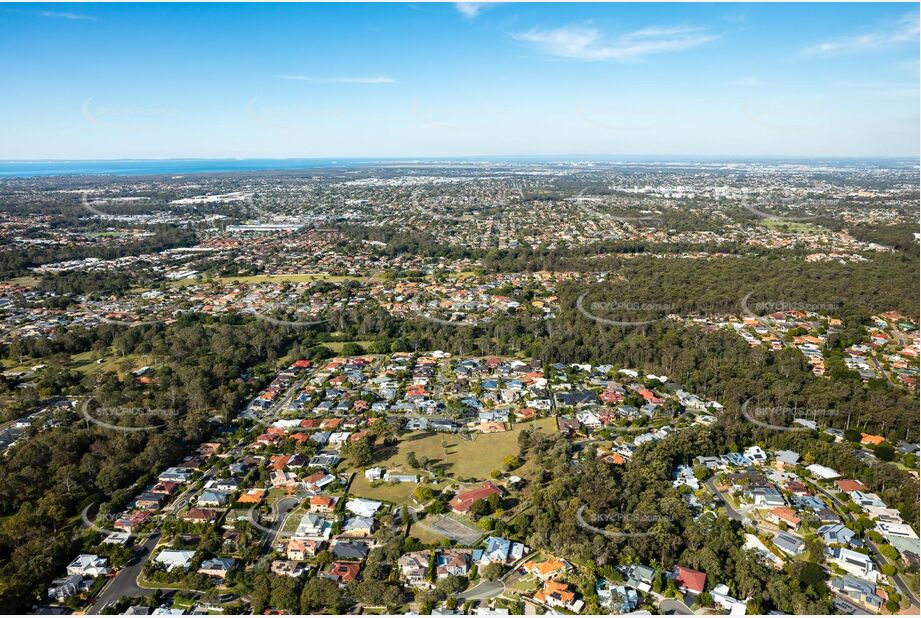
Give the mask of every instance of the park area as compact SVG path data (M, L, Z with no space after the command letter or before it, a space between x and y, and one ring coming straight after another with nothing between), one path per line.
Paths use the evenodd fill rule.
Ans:
M549 434L556 431L555 418L545 418L534 421L512 425L512 429L506 432L489 434L472 433L468 435L422 431L402 436L398 445L372 465L390 469L399 469L401 473L428 476L424 471L415 470L408 465L407 458L409 453L414 453L417 460L428 459L431 463L429 470L460 480L472 479L483 480L490 478L490 472L503 469L503 460L509 456L518 454L518 434L535 427ZM416 485L412 483L376 483L374 487L365 477L363 468L353 470L356 474L349 492L358 496L401 504L411 501ZM442 482L435 487L444 487Z

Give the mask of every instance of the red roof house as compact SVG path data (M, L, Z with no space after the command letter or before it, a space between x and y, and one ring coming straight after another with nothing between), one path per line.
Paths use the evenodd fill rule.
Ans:
M455 497L450 500L449 505L454 512L461 513L467 513L475 501L487 499L490 495L502 495L502 491L490 481L486 481L480 486L476 488L458 493Z
M675 567L675 582L679 590L699 594L705 590L706 578L706 573L679 566Z

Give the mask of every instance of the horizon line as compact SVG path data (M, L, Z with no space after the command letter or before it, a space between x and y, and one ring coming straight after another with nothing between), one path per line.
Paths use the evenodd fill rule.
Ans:
M438 160L513 159L558 159L583 158L587 160L594 158L631 157L691 158L730 159L734 158L771 159L921 159L921 154L871 154L851 155L829 154L722 154L658 153L649 154L637 153L574 153L570 154L539 154L535 155L515 154L443 155L324 155L279 157L275 156L257 156L235 157L231 156L155 157L76 158L72 157L19 159L15 158L0 158L0 164L35 163L134 162L205 161L316 161L333 159L338 160Z

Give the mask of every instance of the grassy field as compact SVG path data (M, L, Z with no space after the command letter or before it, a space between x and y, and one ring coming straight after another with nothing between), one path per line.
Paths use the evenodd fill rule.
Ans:
M37 286L39 281L38 277L32 276L20 276L6 281L6 283L13 285L31 288Z
M413 473L407 462L407 453L414 452L418 460L424 457L435 462L434 469L459 479L472 478L487 480L492 470L501 470L504 457L518 454L518 435L532 426L536 426L546 432L554 432L556 426L554 418L546 418L531 422L513 425L511 431L494 434L474 434L474 439L467 441L457 435L427 432L418 432L404 436L394 451L384 459L377 461L373 464L387 468L401 468L404 473ZM410 500L415 489L415 484L382 484L373 488L365 478L362 470L354 469L357 473L350 489L351 494L401 504Z
M106 352L100 356L95 350L72 355L67 367L75 371L86 374L93 374L103 371L120 371L123 363L131 370L135 370L153 364L152 357L145 355L138 355L116 356ZM25 371L38 364L42 364L42 360L25 359L21 366L11 359L3 359L0 363L4 370ZM99 358L102 362L96 363Z
M111 355L104 355L100 358L103 362L97 364L97 353L93 351L76 354L71 356L71 362L70 367L74 370L82 373L89 374L105 371L120 371L123 364L130 367L132 371L152 364L152 358L145 355L128 355L123 357Z
M356 343L366 349L373 341L357 340L359 341L343 342L323 342L319 344L330 349L337 354L341 352L344 346L348 343Z
M355 476L348 493L361 497L393 503L399 506L412 502L417 483L380 483L373 486L364 476L363 472L359 472ZM404 473L410 473L414 472L405 466ZM430 486L440 489L445 483Z
M800 233L807 233L823 231L823 228L804 221L789 221L778 219L764 219L761 223L766 227L776 230L786 228L789 232Z

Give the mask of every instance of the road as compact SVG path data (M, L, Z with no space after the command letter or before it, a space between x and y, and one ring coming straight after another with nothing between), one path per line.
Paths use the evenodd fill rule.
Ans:
M663 614L670 613L680 615L694 615L694 612L686 605L681 601L674 599L664 598L659 603L659 607Z
M884 370L875 356L870 356L870 359L873 363L878 373L883 374L892 385L898 385L892 378L889 373Z
M484 600L491 599L500 595L505 591L505 584L500 581L484 581L471 588L458 594L457 597L459 601L463 602L475 600Z
M720 504L725 510L729 518L744 523L746 519L744 515L735 510L716 488L714 483L714 479L710 478L704 483L714 496L718 504Z
M150 557L160 537L159 532L155 532L148 537L140 547L136 562L124 568L104 587L88 613L97 614L105 607L117 601L124 596L134 596L141 597L150 594L152 590L139 587L137 581L145 563ZM275 506L275 521L271 529L271 534L266 535L266 544L273 545L287 513L304 497L291 496L279 500ZM295 382L284 395L268 411L273 419L293 398L305 381L301 380ZM169 513L174 517L183 508L189 505L197 483L191 485L173 501L169 508ZM204 472L199 481L206 481L214 475L217 467L212 467ZM237 454L241 452L244 441L240 440L232 451Z
M159 532L154 532L140 547L140 553L136 553L136 562L122 569L102 590L95 603L89 611L90 614L99 614L103 608L117 601L124 596L133 596L144 597L153 591L138 586L137 579L160 538Z
M275 544L289 512L297 506L305 497L301 495L295 495L282 498L275 503L272 508L272 524L267 526L253 522L254 526L263 532L264 538L262 547L264 552L269 551Z

